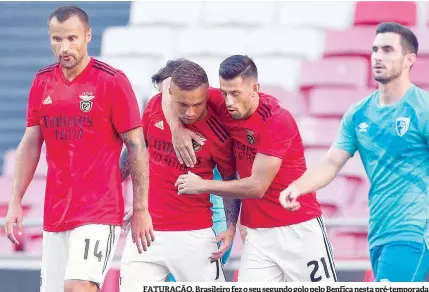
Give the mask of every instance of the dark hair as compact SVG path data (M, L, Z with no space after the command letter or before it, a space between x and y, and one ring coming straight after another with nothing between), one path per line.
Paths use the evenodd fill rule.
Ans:
M163 67L156 73L151 77L152 82L155 87L158 83L159 83L170 77L172 77L174 70L175 70L181 65L186 62L190 62L189 60L182 58L174 60L169 60L164 67Z
M233 55L224 60L220 65L219 70L219 76L226 80L230 80L240 76L243 78L252 77L258 80L258 73L257 68L255 64L251 58L246 55Z
M376 30L376 35L382 33L395 33L401 36L401 43L404 53L408 52L413 53L417 55L418 51L418 41L416 35L408 28L398 23L392 22L386 22L379 24Z
M172 81L179 89L184 90L193 90L203 85L208 84L208 79L207 75L205 71L202 67L195 63L190 61L187 61L182 64L173 72L172 77Z
M82 9L76 6L61 6L53 11L50 15L48 19L49 23L53 18L57 18L58 22L62 23L67 20L73 16L77 16L81 22L82 22L87 26L89 26L89 18L87 13Z

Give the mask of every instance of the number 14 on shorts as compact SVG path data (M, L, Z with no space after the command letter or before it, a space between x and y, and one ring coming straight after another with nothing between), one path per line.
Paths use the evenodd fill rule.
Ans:
M101 262L103 255L101 249L99 252L99 246L100 240L94 240L95 244L93 245L91 245L92 241L88 238L87 238L83 241L85 241L84 260L86 260L88 259L90 247L93 247L93 256L97 258L98 258L98 262Z

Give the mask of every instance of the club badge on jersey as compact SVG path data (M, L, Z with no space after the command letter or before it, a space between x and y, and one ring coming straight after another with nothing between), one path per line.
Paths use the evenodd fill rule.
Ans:
M401 137L408 131L410 123L410 118L402 117L400 117L396 119L396 133Z
M83 100L81 101L80 102L80 108L82 112L87 112L91 111L93 104L92 99L96 97L91 93L93 92L83 92L79 97Z
M247 131L247 139L250 145L251 143L251 145L254 144L255 141L254 136L254 132L252 130L246 129Z

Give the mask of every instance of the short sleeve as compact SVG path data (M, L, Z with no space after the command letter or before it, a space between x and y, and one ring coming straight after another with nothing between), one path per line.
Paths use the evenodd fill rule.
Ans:
M26 126L29 127L40 125L40 117L39 113L41 105L41 95L38 77L36 76L34 79L30 89L28 100L26 119Z
M210 88L208 92L208 101L207 103L209 107L213 109L217 116L222 119L226 119L230 118L230 115L226 107L224 98L222 93L219 89L215 88Z
M138 103L135 94L129 81L125 75L121 72L114 76L114 87L111 93L113 101L112 102L112 121L115 128L118 133L126 132L133 129L141 126L140 112Z
M337 135L336 139L333 144L333 147L349 152L353 156L357 149L357 140L355 128L353 121L354 107L352 107L345 113L341 121L340 128Z
M144 136L145 137L147 137L148 125L149 127L151 115L153 111L154 104L158 102L160 105L161 103L161 95L159 94L154 96L153 96L146 105L143 111L142 120L142 125Z
M280 114L275 115L266 121L260 132L259 138L260 142L257 152L282 159L291 146L295 140L297 135L299 135L297 124L292 116L288 111L285 111Z
M232 140L233 139L229 138L224 142L214 147L216 148L212 150L213 159L217 166L218 171L223 178L228 177L235 175L236 171L236 167L235 160L233 152L232 144Z

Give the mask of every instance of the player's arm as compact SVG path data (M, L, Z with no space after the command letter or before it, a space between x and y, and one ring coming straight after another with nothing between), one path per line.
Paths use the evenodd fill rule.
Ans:
M41 95L38 90L39 84L36 76L33 82L30 92L27 109L27 127L23 137L17 149L14 173L12 185L12 195L9 202L8 210L5 227L8 238L15 244L19 244L18 240L15 237L13 230L13 224L17 222L18 232L22 232L22 207L21 203L24 195L33 177L39 161L42 146L44 139L39 124L40 119L39 114L39 110L41 99Z
M357 149L357 140L353 120L353 107L343 116L337 138L321 162L311 167L298 179L290 184L287 189L281 192L279 199L280 203L286 208L293 211L298 209L300 205L297 199L300 195L306 194L322 188L329 184L336 176L348 160L355 152Z
M205 180L203 187L203 192L215 193L220 196L227 198L243 199L246 198L262 198L275 177L276 176L281 165L282 160L276 157L258 153L255 158L254 162L252 166L252 171L250 176L242 179L227 181L221 181Z
M122 182L123 181L130 175L130 167L128 161L128 152L127 148L124 148L121 153L120 158L119 164L120 168Z
M148 247L154 239L152 222L148 208L148 188L149 184L148 179L149 172L148 167L148 154L141 123L140 113L136 97L129 81L122 72L114 76L113 88L108 91L112 93L111 100L112 122L117 132L122 139L127 149L129 169L133 186L133 214L131 220L131 228L133 240L135 242L140 253Z

